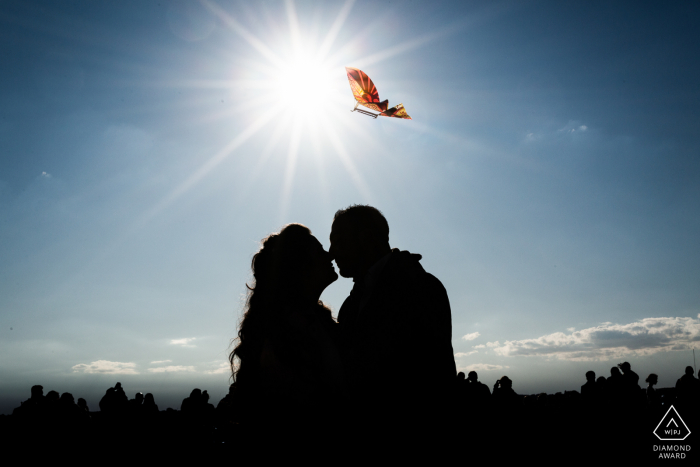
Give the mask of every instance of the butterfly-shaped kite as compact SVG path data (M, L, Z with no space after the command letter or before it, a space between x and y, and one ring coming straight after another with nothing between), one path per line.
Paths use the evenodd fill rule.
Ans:
M345 67L352 91L357 103L353 110L373 117L382 116L407 119L411 119L402 104L388 108L388 100L380 101L376 87L367 74L357 68ZM357 108L358 104L381 113L376 114Z

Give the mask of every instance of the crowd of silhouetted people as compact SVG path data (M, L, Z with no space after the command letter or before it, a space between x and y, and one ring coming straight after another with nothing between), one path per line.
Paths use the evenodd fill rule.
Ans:
M632 370L630 362L624 362L610 369L610 376L597 376L593 370L585 373L586 383L582 385L580 391L567 391L551 395L545 393L526 396L518 395L513 388L513 382L506 376L497 380L491 392L487 385L480 382L475 371L469 372L468 376L461 372L457 375L457 400L469 401L473 408L480 406L515 407L537 405L556 405L566 398L568 405L590 408L621 407L656 410L675 404L693 413L700 401L700 372L695 378L693 366L686 367L685 374L678 379L674 387L660 389L654 388L658 383L658 375L652 373L647 376L645 389L640 386L638 374Z
M639 378L627 361L611 368L609 377L598 376L592 371L587 372L581 390L552 394L518 395L509 376L498 378L493 388L479 381L476 371L457 374L452 399L453 412L445 416L445 423L475 439L489 439L483 431L496 432L501 436L526 437L530 439L538 433L549 440L575 433L575 439L580 440L582 436L602 435L605 429L614 428L616 418L620 427L629 428L639 424L646 427L645 420L656 421L672 405L688 420L697 420L700 403L700 375L696 378L692 367L688 367L673 387L657 389L658 375L648 374L645 388L640 387ZM57 436L78 435L104 441L120 436L124 429L137 427L154 439L175 443L183 441L207 444L233 442L248 429L237 415L242 410L236 396L236 384L231 385L228 394L215 406L209 402L210 397L206 390L195 389L183 400L179 409L160 410L152 393L137 392L130 400L120 382L110 387L99 402L99 411L91 411L85 399L51 390L44 395L43 387L38 385L31 387L31 396L12 412L12 416L1 416L6 435L32 440L37 434L50 432ZM415 428L429 430L430 426ZM609 414L615 414L612 423ZM371 419L362 421L371 425Z

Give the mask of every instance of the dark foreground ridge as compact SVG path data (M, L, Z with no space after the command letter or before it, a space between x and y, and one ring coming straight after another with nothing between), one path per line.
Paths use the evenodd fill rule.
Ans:
M32 386L31 396L9 416L0 416L0 433L5 446L58 445L82 445L111 449L137 437L144 447L183 447L248 450L252 453L288 440L299 448L301 440L314 440L309 449L360 454L364 450L383 450L401 456L420 451L439 457L463 452L491 456L495 459L549 459L572 464L584 459L623 462L673 458L694 459L693 438L700 435L700 383L689 366L674 388L655 389L656 375L649 375L645 390L638 385L638 377L626 362L612 369L610 378L598 377L590 370L580 390L554 394L518 395L513 388L513 383L506 375L497 381L492 391L479 381L476 372L456 375L453 393L444 396L451 399L452 411L430 419L430 424L419 418L412 424L409 405L399 424L379 418L358 420L347 410L330 406L323 425L301 418L285 422L247 424L238 415L246 411L236 396L236 385L231 385L228 395L215 406L210 403L208 392L195 389L182 402L180 410L159 410L153 395L138 393L130 401L120 383L109 389L99 403L100 411L90 411L84 399L74 400L73 394L50 391L44 396L42 386ZM669 427L684 423L691 434L683 440L661 441L654 432L672 405L682 419L669 422Z

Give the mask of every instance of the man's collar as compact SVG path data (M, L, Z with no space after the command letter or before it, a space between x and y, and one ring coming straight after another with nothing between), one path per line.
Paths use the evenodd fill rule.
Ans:
M375 283L388 262L392 252L389 252L372 265L368 270L364 277L365 285L372 285Z

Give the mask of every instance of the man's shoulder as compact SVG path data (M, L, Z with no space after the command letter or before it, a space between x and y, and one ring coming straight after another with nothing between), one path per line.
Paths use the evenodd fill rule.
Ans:
M392 279L402 281L405 283L414 284L419 283L424 286L428 286L444 288L440 280L432 274L426 271L420 262L422 255L411 253L407 251L402 251L393 249L389 261L384 269L383 274L386 279Z

